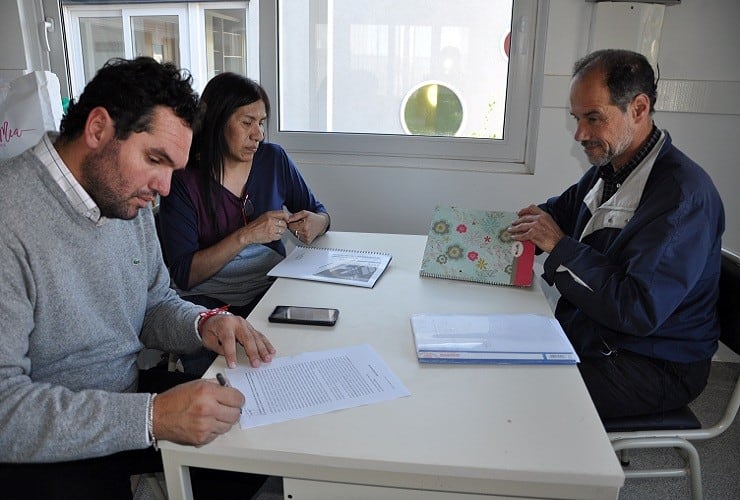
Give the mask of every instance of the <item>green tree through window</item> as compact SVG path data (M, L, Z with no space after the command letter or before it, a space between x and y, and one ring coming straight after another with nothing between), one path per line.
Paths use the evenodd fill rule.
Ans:
M403 115L404 125L410 134L417 135L440 136L454 136L460 129L463 119L463 107L460 99L454 91L442 83L425 83L410 92L403 105Z

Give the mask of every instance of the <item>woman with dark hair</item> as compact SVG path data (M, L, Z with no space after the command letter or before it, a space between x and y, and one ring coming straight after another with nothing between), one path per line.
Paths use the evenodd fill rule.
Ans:
M294 163L280 146L265 141L264 126L270 111L269 97L261 86L248 78L232 73L222 73L211 79L204 89L200 103L200 123L196 123L187 168L173 174L170 195L161 199L159 217L160 233L164 252L175 288L184 299L209 307L231 306L230 311L243 316L247 315L273 282L266 273L286 255L281 238L289 230L307 245L329 228L330 219L325 207L313 194Z

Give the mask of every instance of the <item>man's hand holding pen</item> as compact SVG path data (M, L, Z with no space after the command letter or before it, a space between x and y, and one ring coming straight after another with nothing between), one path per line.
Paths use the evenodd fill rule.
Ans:
M216 383L212 380L201 379L178 385L156 396L153 411L153 430L157 440L166 440L182 444L201 446L213 441L217 436L228 432L239 419L245 400L243 395L236 389Z
M243 395L237 390L231 387L223 374L218 373L216 380L197 380L178 385L156 396L153 401L152 418L152 429L154 437L158 440L166 440L182 444L201 446L210 442L219 435L228 431L239 419L245 400ZM263 362L270 362L276 351L264 335L255 329L241 316L213 312L201 324L200 333L204 346L225 356L228 367L236 367L236 345L241 343L252 366L257 367Z

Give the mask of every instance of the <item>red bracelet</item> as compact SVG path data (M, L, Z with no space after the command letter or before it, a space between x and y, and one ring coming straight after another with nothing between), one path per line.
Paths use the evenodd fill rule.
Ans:
M198 334L202 336L201 331L202 326L207 320L213 316L221 314L231 315L232 313L228 312L229 305L228 304L221 307L200 313L198 316L198 320L197 327Z

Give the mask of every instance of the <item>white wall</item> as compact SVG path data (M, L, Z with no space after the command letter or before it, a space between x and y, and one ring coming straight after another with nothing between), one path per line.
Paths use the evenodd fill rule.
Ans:
M567 108L568 81L573 63L587 51L592 4L581 0L551 0L545 66L545 78L534 175L503 174L382 167L330 167L298 163L313 189L331 211L333 230L425 234L434 205L447 203L476 208L514 210L531 203L538 203L560 192L579 178L587 167L585 157L573 139L574 127ZM664 109L685 109L691 112L657 111L655 123L671 132L675 144L709 172L718 188L725 204L728 222L723 245L740 251L740 204L737 194L740 183L740 139L736 131L740 129L740 58L736 55L740 44L740 3L735 0L683 0L680 5L666 6L658 61L661 73L661 91L667 86L680 92L681 97L664 104Z
M23 33L19 6L15 1L3 0L2 6L3 14L0 18L0 47L4 48L0 56L0 78L11 79L25 74L28 67L28 63L23 44Z
M64 45L60 20L59 0L0 0L0 80L10 80L34 71L54 71L60 82L62 96L68 96L66 66L63 49ZM44 21L49 21L48 29L43 27Z
M572 138L574 130L567 108L568 83L572 63L587 52L591 10L595 4L580 0L551 0L545 62L545 77L534 174L488 174L477 172L447 171L386 167L332 167L304 164L296 157L303 173L313 188L332 213L333 230L425 234L434 205L447 203L476 208L515 210L530 203L538 203L575 182L587 167L585 157ZM739 180L740 139L736 131L740 129L740 58L736 55L740 44L740 3L735 0L683 0L681 4L665 7L659 58L661 81L658 108L671 110L656 112L657 125L670 131L676 145L704 167L714 179L725 204L728 222L723 245L740 252L740 201L737 195ZM52 0L0 0L4 12L0 20L0 42L4 46L0 58L0 78L4 69L13 73L36 69L37 51L25 49L17 31L32 32L32 8Z
M13 79L35 70L51 70L50 55L45 47L47 41L52 46L61 46L62 35L58 22L50 26L50 31L45 31L42 26L43 21L47 17L47 11L52 12L52 18L58 10L58 6L54 4L54 0L0 0L0 79ZM58 75L60 81L66 86L66 74ZM64 63L57 61L61 68ZM63 93L66 96L66 87Z

